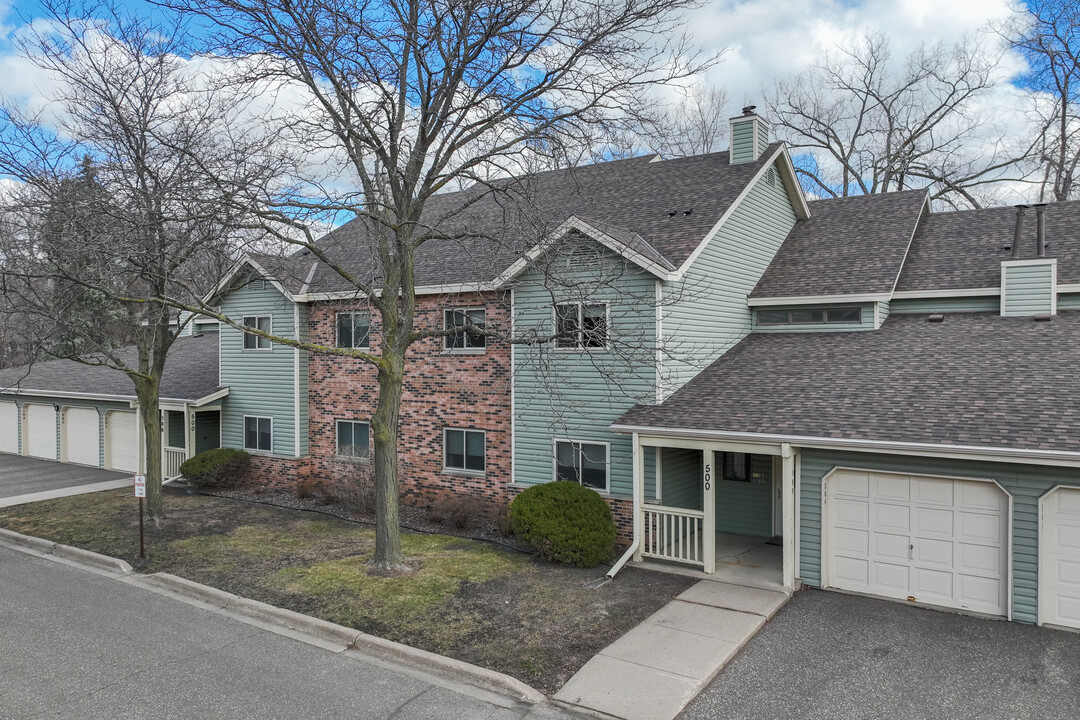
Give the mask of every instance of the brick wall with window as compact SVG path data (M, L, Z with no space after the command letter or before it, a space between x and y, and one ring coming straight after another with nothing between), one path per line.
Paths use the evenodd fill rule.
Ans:
M510 344L488 337L463 336L457 342L440 336L416 342L408 354L399 441L400 494L403 502L423 507L451 494L468 494L486 501L505 502L510 499ZM363 453L363 434L375 408L378 391L376 368L357 360L312 353L309 363L309 473L317 482L346 479ZM417 328L456 326L510 328L509 294L487 293L418 297ZM335 345L341 336L346 341L368 331L370 352L379 353L379 314L353 302L323 302L310 306L309 335L312 341ZM353 322L343 320L344 313L355 313ZM374 452L374 439L369 437L370 451Z

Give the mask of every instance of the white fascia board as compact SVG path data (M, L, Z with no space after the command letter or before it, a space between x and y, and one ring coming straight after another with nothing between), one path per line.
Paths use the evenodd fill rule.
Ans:
M758 182L770 168L780 160L779 166L786 186L790 182L794 182L795 172L785 145L780 145L745 186L740 193L706 235L691 254L678 269L670 279L677 281L682 279L689 268L698 257L702 253ZM804 219L809 218L810 214L808 207L800 189L797 194L800 202L794 209L797 218Z
M491 285L496 289L503 287L528 267L530 263L553 246L572 230L576 230L635 264L644 270L663 280L674 279L672 270L634 251L587 222L571 215L547 238L530 248L523 258L518 259L492 281Z
M924 201L918 217L909 237L905 250L905 252L900 264L900 268L896 275L892 286L891 291L895 292L911 249L914 237L923 218L927 214L932 213L932 208L929 190L924 190Z
M418 296L433 295L447 295L491 292L498 289L494 283L460 283L456 284L418 286L414 287L414 295ZM306 303L348 300L358 300L367 297L359 289L350 291L322 292L299 294L292 297L295 302ZM373 294L378 298L382 293L382 289L376 289Z
M202 304L207 305L213 298L218 297L224 292L234 277L247 265L259 272L263 279L269 282L290 301L296 301L293 295L263 267L249 255L245 255L232 267L218 283L213 290L206 294L201 300Z
M608 428L615 433L648 435L708 440L772 444L787 443L798 448L926 456L987 462L992 461L1072 467L1080 467L1080 452L1014 449L1010 448L848 439L694 429L666 428L613 424Z
M898 291L893 292L892 300L917 299L955 298L970 297L991 297L1000 295L1000 287L988 288L963 288L920 290Z
M190 406L194 408L198 408L225 397L229 395L229 387L224 387L215 392L190 402Z
M1080 292L1080 284L1057 284L1057 293L1075 293Z
M67 399L98 400L116 402L131 402L135 395L116 395L92 393L67 392L28 388L5 388L0 390L0 394L14 396L28 396L47 397Z
M1027 259L1005 260L1001 261L1002 266L1016 267L1019 266L1026 266L1049 265L1056 266L1057 262L1057 258L1036 258L1032 259Z
M826 295L814 296L798 296L767 298L747 298L747 304L752 307L764 306L807 305L876 302L890 301L890 293L874 293L872 294Z

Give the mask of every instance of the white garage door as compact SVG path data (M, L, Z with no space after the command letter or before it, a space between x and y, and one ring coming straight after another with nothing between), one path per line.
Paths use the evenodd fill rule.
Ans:
M18 438L18 408L14 402L0 402L0 452L7 453L18 453L19 449Z
M1039 622L1075 628L1080 628L1080 489L1059 488L1046 496L1042 503L1039 534L1040 561L1039 578Z
M827 585L834 588L1002 616L1007 613L1008 558L1008 497L995 483L841 469L826 482Z
M95 466L99 466L99 430L98 411L93 408L81 408L71 407L64 410L63 440L65 445L65 451L64 455L66 462Z
M114 411L107 414L108 428L108 468L133 473L138 472L138 438L136 413L124 411Z
M27 452L29 456L54 460L57 459L57 445L56 414L54 408L50 405L36 405L24 405L25 412Z

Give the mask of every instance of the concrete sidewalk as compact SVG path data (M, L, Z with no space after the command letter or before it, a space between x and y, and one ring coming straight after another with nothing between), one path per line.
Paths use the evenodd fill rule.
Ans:
M554 697L558 700L628 720L668 720L675 717L713 678L735 654L790 597L789 592L748 587L710 580L702 580L590 660Z

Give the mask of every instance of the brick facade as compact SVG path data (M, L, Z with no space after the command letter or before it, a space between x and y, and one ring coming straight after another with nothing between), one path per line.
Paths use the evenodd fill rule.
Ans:
M297 482L306 475L307 458L287 458L253 454L249 476L249 481L260 487L270 489L295 489Z
M443 338L429 338L416 342L408 352L399 435L399 488L402 502L423 507L443 497L465 493L484 502L504 503L510 500L507 487L511 479L510 344L488 337L485 350L471 354L454 354L443 351ZM376 369L362 361L312 353L309 360L309 450L306 471L312 480L326 483L340 480L357 471L355 464L336 457L336 423L339 419L368 422L375 410L378 393ZM487 327L508 329L510 321L509 295L504 293L458 294L450 303L445 296L418 296L416 328L442 328L444 309L484 307ZM481 475L469 475L443 470L443 430L447 428L484 430L486 435L486 471ZM360 310L355 302L321 302L309 307L309 336L312 341L334 345L337 312ZM379 352L378 315L371 313L371 352Z

